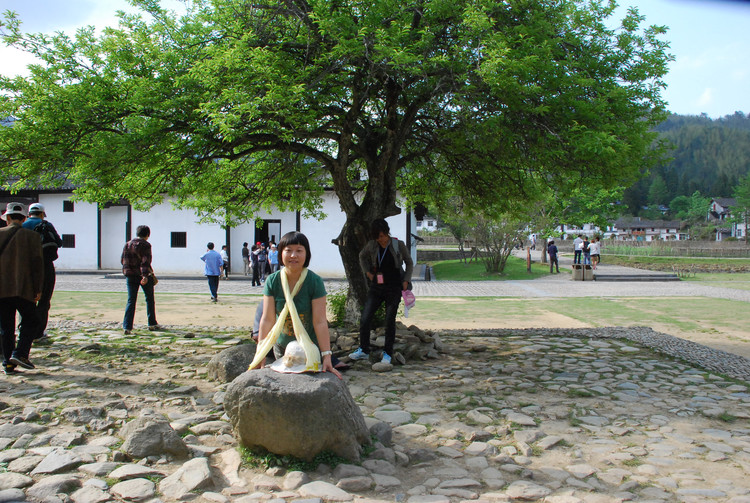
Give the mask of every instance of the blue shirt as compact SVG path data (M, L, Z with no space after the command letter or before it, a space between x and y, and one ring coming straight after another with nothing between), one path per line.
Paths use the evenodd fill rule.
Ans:
M22 225L23 228L28 228L26 229L34 230L35 227L43 221L41 218L35 216L31 216L26 219Z
M207 276L220 276L223 265L223 260L221 256L217 251L213 250L209 250L200 258L205 262L204 275Z

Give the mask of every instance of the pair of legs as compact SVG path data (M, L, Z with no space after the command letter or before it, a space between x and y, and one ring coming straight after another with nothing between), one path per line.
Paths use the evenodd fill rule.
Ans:
M401 291L397 289L391 289L378 285L371 285L361 318L360 325L360 349L365 353L370 353L370 336L371 324L375 314L380 305L385 303L386 312L385 317L385 343L384 352L389 356L393 356L395 337L395 329L396 317L401 299Z
M580 264L581 262L582 254L582 250L574 250L574 264Z
M41 296L36 305L37 324L36 329L35 339L40 339L43 335L48 323L49 312L51 305L51 300L54 290L56 282L56 276L54 262L45 262L44 267L44 278Z
M219 276L207 276L208 284L211 296L211 300L216 303L218 296Z
M243 257L243 273L246 277L247 276L250 270L250 265L249 258L247 257Z
M550 273L553 273L553 267L555 268L557 273L559 273L559 267L558 258L559 257L555 256L554 257L550 257Z
M148 325L153 328L159 324L156 319L155 310L154 285L152 277L149 277L146 286L140 283L141 278L137 276L126 276L128 297L123 324L123 330L132 331L139 287L143 290L146 302Z
M20 357L24 359L28 359L37 328L36 304L32 301L18 297L8 297L0 299L0 335L2 339L3 361L5 368L15 368L15 364L11 362L11 358ZM21 319L19 330L18 344L16 345L15 329L16 325L16 312L20 313Z
M260 266L258 263L254 263L252 267L252 271L253 275L252 277L251 286L261 286L260 275Z
M584 253L583 256L583 264L586 265L591 265L591 257L589 253Z

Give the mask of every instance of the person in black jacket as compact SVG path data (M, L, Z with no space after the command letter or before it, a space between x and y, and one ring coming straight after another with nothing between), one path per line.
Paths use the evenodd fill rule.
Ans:
M555 244L554 240L550 240L547 247L547 251L549 256L550 262L550 273L553 273L553 267L556 268L556 272L559 273L558 254L558 249Z
M53 224L47 220L44 206L40 203L34 203L29 206L29 217L23 224L24 228L36 231L41 234L44 264L44 279L41 297L36 305L36 312L37 320L35 340L43 338L46 334L46 329L48 322L51 300L56 282L56 274L54 262L58 257L58 250L62 245L62 241Z
M402 296L401 292L408 289L413 269L413 262L407 248L403 242L391 237L388 223L383 219L375 219L371 225L372 240L367 243L359 255L360 265L369 283L368 295L360 321L360 347L348 356L353 360L369 359L370 345L370 333L372 320L379 306L384 303L386 308L385 346L382 358L382 363L391 363L395 340L395 321ZM402 270L402 263L407 267Z

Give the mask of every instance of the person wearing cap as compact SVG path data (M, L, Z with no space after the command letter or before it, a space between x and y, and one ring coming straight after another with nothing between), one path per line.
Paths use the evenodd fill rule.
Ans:
M132 239L125 244L121 257L121 262L127 283L128 298L123 323L123 328L126 336L132 333L139 287L143 290L146 302L148 325L148 330L155 331L161 329L156 319L154 288L155 284L152 266L152 248L148 240L150 236L150 228L145 225L139 225L136 230L136 238Z
M40 203L32 203L28 209L29 216L23 224L24 228L35 231L41 235L44 265L44 279L41 297L36 305L37 325L36 329L35 340L43 338L46 334L52 295L56 284L56 274L54 262L58 257L58 250L62 245L62 241L53 224L46 219L45 207Z
M305 235L299 232L293 231L283 235L279 242L278 247L282 269L270 275L264 285L263 310L260 323L258 348L250 369L265 367L265 357L272 349L277 360L284 357L288 346L294 342L293 348L300 344L305 355L301 362L296 360L294 364L287 358L288 367L296 367L304 362L304 368L294 371L329 372L341 378L340 372L334 367L332 355L326 308L326 291L322 278L308 269L311 257L309 241Z
M1 218L8 224L0 230L0 306L0 336L2 341L3 359L3 366L6 374L13 374L19 366L28 369L36 368L29 359L29 355L36 331L37 320L36 311L36 302L40 300L43 284L44 266L42 252L42 246L39 234L22 226L28 215L26 208L22 203L10 202ZM21 316L18 341L15 334L16 312Z
M212 302L216 303L218 300L218 293L219 279L222 273L223 266L224 262L221 254L214 249L215 246L213 242L207 242L207 251L200 258L205 263L204 270L204 274L207 278Z

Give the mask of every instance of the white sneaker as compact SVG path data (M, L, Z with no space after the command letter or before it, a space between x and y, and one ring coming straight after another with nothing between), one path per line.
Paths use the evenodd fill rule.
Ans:
M391 358L388 354L384 352L382 358L381 363L384 363L391 364Z
M369 354L364 352L361 348L359 348L354 352L348 355L351 360L362 360L367 359L369 358Z

